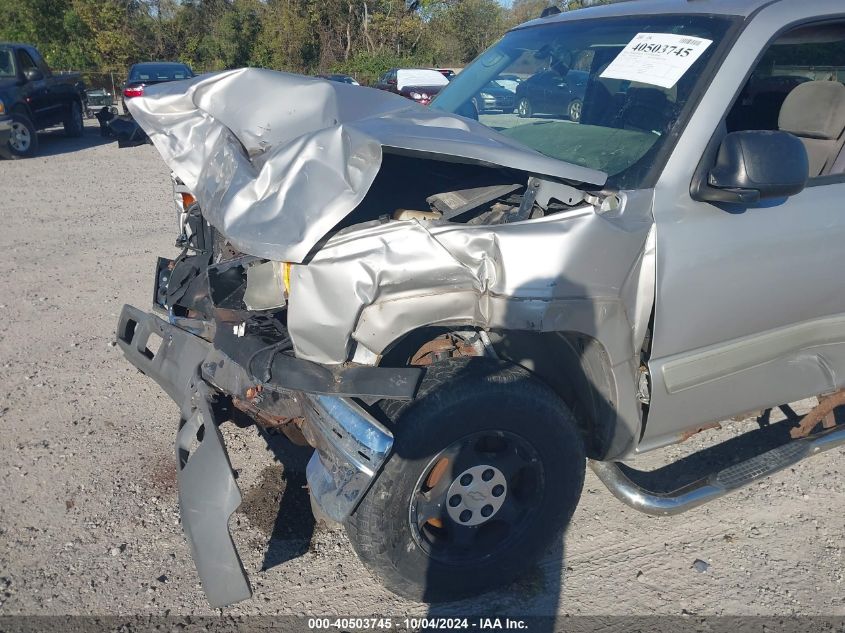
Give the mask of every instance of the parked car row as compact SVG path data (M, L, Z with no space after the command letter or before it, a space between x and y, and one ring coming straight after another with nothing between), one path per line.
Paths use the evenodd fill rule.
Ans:
M494 113L515 113L522 118L529 118L538 114L549 115L564 115L574 122L580 122L584 98L589 74L584 71L548 68L536 73L525 79L515 74L503 75L487 83L471 100L472 111L468 110L461 113L474 119L480 114ZM399 94L427 106L441 90L456 76L453 70L441 69L414 69L392 68L379 78L375 88Z

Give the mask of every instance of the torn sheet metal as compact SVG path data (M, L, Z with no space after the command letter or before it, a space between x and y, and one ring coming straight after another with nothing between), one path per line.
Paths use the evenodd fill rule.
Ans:
M406 333L428 325L466 325L534 331L575 331L591 335L603 343L614 365L630 361L641 342L650 312L652 296L643 296L654 284L653 249L648 246L653 224L649 192L634 192L615 212L603 214L587 203L572 210L522 222L494 225L445 224L398 221L359 229L332 237L305 266L292 266L288 312L288 325L298 357L329 364L375 357Z
M207 220L227 237L236 248L257 257L301 263L320 240L361 202L379 171L384 150L401 151L445 160L495 165L599 187L606 183L606 173L549 158L476 122L425 107L383 91L261 69L241 69L148 87L145 95L126 102L129 109L173 171L195 195Z

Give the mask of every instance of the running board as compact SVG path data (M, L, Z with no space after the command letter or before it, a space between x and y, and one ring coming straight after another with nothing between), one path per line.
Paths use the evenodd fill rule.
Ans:
M704 504L795 464L809 457L845 444L845 426L840 426L802 439L793 440L749 459L711 474L671 492L659 493L640 487L628 477L617 462L604 462L590 461L590 467L615 497L630 507L651 515L675 515Z

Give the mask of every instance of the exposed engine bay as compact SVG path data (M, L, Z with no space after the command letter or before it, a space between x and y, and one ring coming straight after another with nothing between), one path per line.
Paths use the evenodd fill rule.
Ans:
M247 69L196 78L178 87L165 84L131 102L132 113L173 171L182 256L158 262L156 302L173 323L212 342L214 351L245 369L244 375L219 377L226 369L209 370L245 403L246 390L264 385L252 400L263 402L259 415L295 420L300 412L281 396L271 396L273 383L306 392L327 391L368 399L412 397L421 372L412 361L431 336L464 336L459 341L447 340L436 354L487 353L479 335L503 330L539 333L573 331L601 341L610 365L625 365L632 386L616 384L620 394L632 394L653 299L653 222L650 192L618 192L602 189L607 174L547 157L476 122L413 104L387 93L268 71ZM627 409L632 435L639 424L639 404L632 399ZM357 380L356 370L385 371L386 380ZM268 97L257 104L243 102L246 86ZM416 346L420 329L428 334Z

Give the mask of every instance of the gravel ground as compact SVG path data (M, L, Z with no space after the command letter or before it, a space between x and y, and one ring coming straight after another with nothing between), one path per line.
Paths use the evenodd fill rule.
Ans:
M0 614L218 614L206 604L179 524L172 445L178 409L155 384L127 364L111 341L119 310L125 302L148 308L155 256L174 254L175 221L167 169L151 146L120 150L89 128L83 140L63 139L59 133L43 135L40 156L31 160L0 163L0 195L5 213L0 249L5 274L0 279L0 487ZM513 587L477 599L434 607L402 600L380 588L357 561L342 531L313 525L302 484L306 453L255 431L225 425L224 433L246 502L232 520L233 533L254 586L254 598L225 611L232 614L410 615L464 613L503 614L798 614L845 615L843 551L845 531L845 470L842 450L829 452L707 506L675 518L649 518L618 503L589 472L582 501L565 538ZM692 441L642 458L650 469L717 440L724 440L756 426L749 420L697 435ZM795 404L799 413L813 402Z

